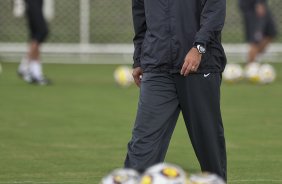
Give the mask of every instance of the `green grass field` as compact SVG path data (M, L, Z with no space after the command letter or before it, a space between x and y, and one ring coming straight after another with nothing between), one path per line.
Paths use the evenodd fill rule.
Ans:
M45 72L54 80L54 85L45 87L29 85L20 80L16 75L17 64L4 63L2 66L4 70L0 77L0 184L29 183L35 184L40 183L49 184L58 183L97 184L101 178L110 170L122 166L126 151L126 145L131 135L131 129L135 116L138 94L138 90L135 86L125 89L116 86L112 75L116 65L71 65L45 64ZM270 85L256 85L243 82L236 84L222 84L222 113L225 126L228 154L228 179L230 184L259 184L282 183L282 64L275 64L278 75L276 82ZM165 161L178 164L191 173L199 172L199 167L187 136L182 118L180 117Z

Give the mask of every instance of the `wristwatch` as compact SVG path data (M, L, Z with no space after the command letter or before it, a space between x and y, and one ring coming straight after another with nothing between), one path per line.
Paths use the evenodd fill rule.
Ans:
M203 45L199 44L196 44L193 46L197 49L200 54L205 54L206 53L206 49Z

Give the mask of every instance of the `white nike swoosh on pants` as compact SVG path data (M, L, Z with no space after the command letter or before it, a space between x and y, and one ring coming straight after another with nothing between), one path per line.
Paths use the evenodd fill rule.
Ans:
M204 76L205 78L209 76L210 74L209 72L208 74L204 74Z

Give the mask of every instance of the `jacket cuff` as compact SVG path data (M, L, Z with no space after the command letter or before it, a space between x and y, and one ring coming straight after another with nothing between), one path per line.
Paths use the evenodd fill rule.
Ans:
M140 67L141 66L140 61L140 59L136 59L138 60L134 60L133 67L134 68Z
M196 39L194 43L193 42L193 46L196 46L200 44L201 45L206 48L207 48L207 42L203 40L199 39Z
M204 46L206 49L209 41L209 36L208 34L210 33L203 31L205 30L201 30L196 34L195 39L193 45L194 46L198 44L200 44Z
M207 44L203 41L195 41L193 44L194 47L198 46L196 45L201 45L206 48Z

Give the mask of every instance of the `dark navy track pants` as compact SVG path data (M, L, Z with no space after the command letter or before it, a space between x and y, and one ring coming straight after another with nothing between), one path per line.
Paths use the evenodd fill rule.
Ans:
M200 164L202 171L215 173L222 177L226 180L226 153L224 133L220 109L220 95L221 73L197 74L191 74L186 77L177 74L155 73L144 73L142 78L138 108L135 123L132 134L132 138L128 144L128 151L125 162L125 167L135 169L141 172L147 168L157 163L164 161L171 137L181 110L185 121L188 134L192 143L196 155Z

